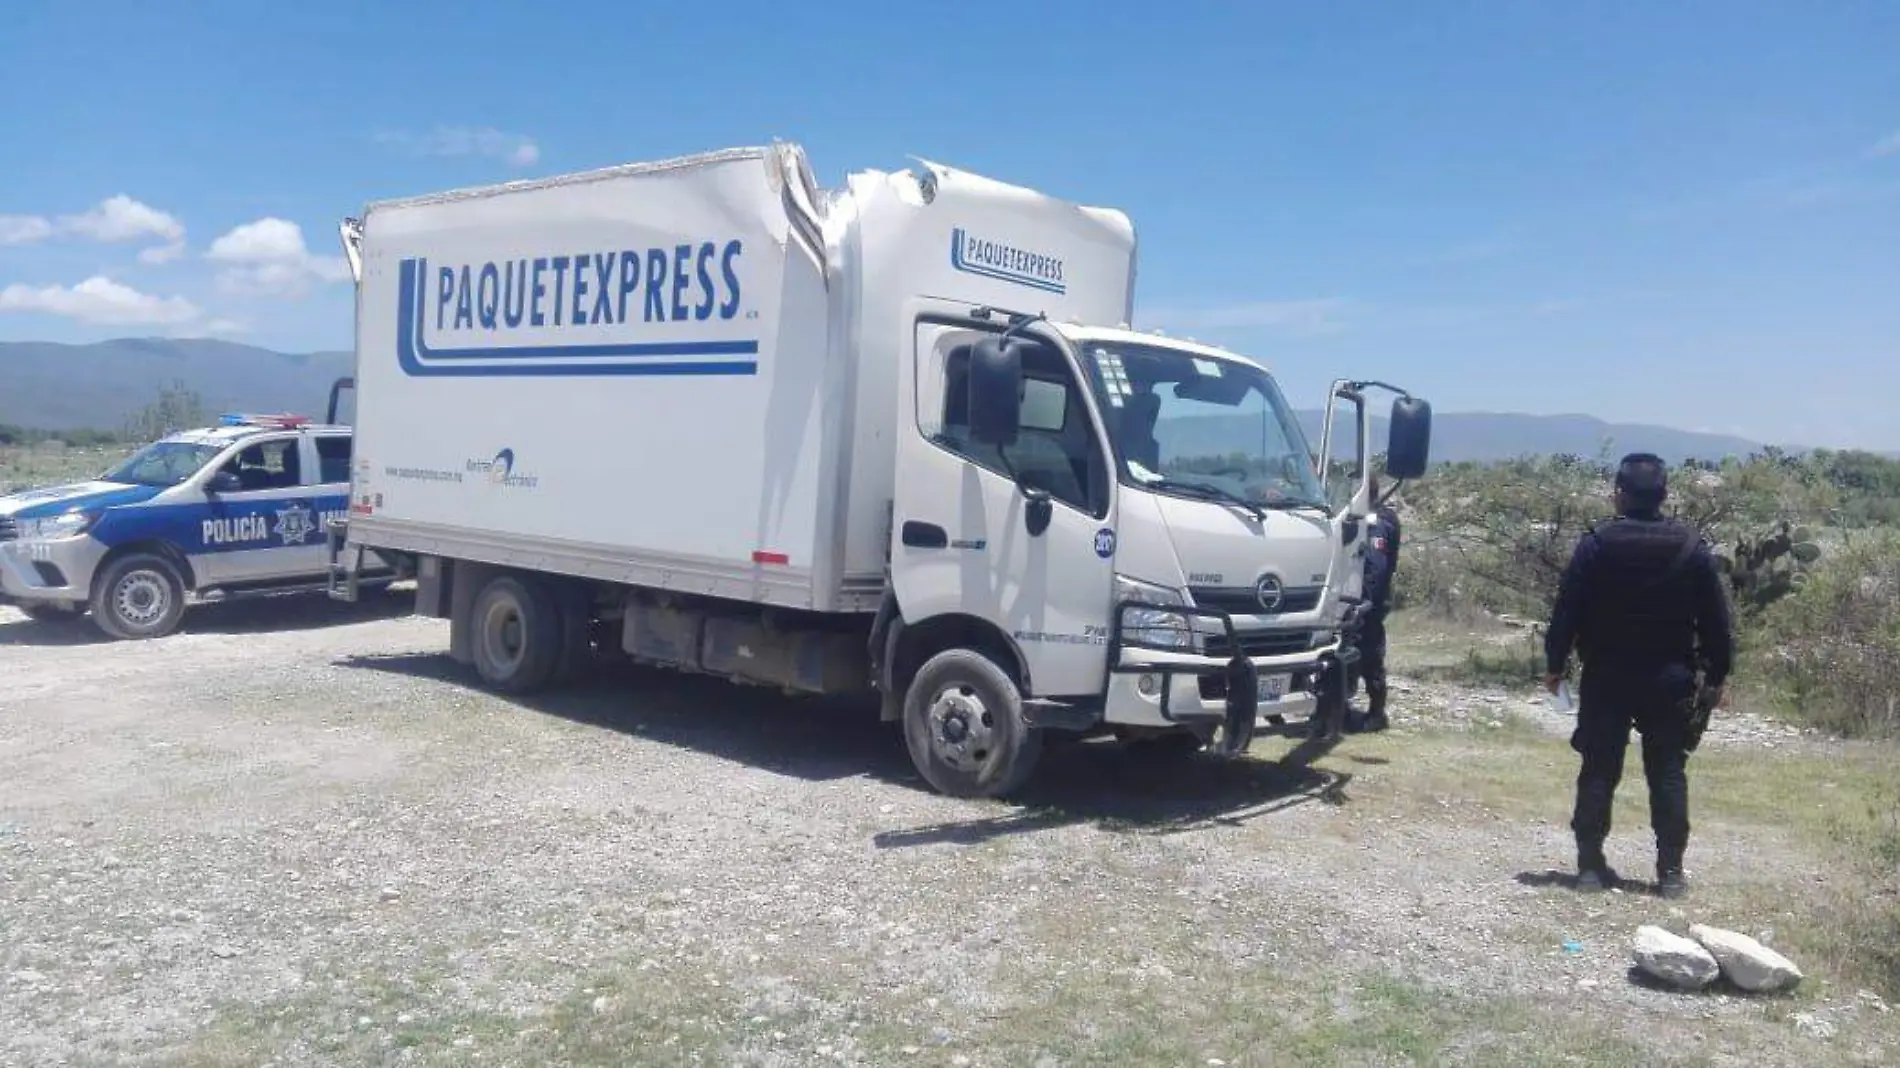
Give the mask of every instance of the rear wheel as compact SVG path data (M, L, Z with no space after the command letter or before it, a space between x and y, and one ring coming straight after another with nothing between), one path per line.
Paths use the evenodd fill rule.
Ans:
M915 766L930 785L939 792L956 797L1001 797L1019 789L1035 769L1043 744L1043 731L1030 726L1024 716L1022 694L1015 682L994 660L975 650L958 648L942 651L924 664L909 687L905 698L904 725L907 747Z
M177 629L184 612L184 583L178 569L163 557L155 554L135 553L110 562L95 582L91 600L92 617L96 625L109 636L124 640L144 640L168 635Z
M497 691L520 694L542 689L552 680L562 660L563 636L559 606L544 582L527 576L500 575L490 580L479 593L471 609L473 664L484 683Z

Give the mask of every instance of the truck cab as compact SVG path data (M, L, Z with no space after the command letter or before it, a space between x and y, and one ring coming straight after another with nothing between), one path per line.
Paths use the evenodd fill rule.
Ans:
M324 588L328 565L323 535L325 521L343 514L349 494L352 429L295 416L230 414L214 426L182 431L150 443L93 480L0 496L0 603L12 604L39 621L71 619L87 613L104 633L118 639L151 639L175 632L189 603Z
M890 591L893 629L951 618L988 621L1008 636L1014 686L1036 706L1025 718L1082 731L1105 726L1124 739L1170 734L1230 751L1245 750L1262 719L1277 728L1299 720L1334 732L1345 707L1344 675L1359 587L1364 520L1370 509L1365 405L1357 383L1336 383L1335 398L1351 402L1358 479L1342 492L1323 481L1335 446L1330 412L1325 440L1314 450L1271 374L1259 364L1221 348L1146 333L945 305L918 316L914 363L915 433L899 440ZM912 754L933 784L952 793L1006 791L1022 767L995 754L1023 740L982 726L997 719L963 673L950 673L938 694L912 695L925 706ZM1387 467L1398 479L1423 473L1430 408L1403 396L1394 407Z

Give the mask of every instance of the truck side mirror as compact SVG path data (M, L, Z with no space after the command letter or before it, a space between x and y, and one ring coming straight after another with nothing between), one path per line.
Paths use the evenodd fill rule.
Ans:
M204 487L207 494L216 495L240 492L244 488L241 479L235 474L227 470L222 469L212 474L206 481Z
M1004 340L986 336L972 344L968 381L970 433L973 441L998 448L1015 444L1020 426L1023 380L1021 349L1027 343L1015 338Z
M1384 466L1387 476L1397 479L1417 479L1427 472L1431 431L1431 406L1427 400L1402 395L1394 401L1389 422L1387 455Z

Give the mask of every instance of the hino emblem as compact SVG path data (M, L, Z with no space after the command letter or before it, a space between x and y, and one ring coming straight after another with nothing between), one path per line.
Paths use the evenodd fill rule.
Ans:
M1257 602L1263 610L1270 613L1278 610L1283 602L1284 591L1280 580L1276 575L1268 574L1263 576L1255 583L1254 592Z

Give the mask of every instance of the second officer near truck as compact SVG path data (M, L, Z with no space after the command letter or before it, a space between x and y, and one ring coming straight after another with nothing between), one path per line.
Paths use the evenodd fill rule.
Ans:
M1355 715L1348 721L1348 729L1358 732L1382 731L1387 728L1386 625L1400 551L1401 525L1396 511L1382 502L1368 518L1367 547L1364 565L1364 594L1369 605L1357 637L1357 647L1360 654L1358 672L1366 691L1367 707L1363 715ZM1379 479L1375 474L1369 480L1373 501L1379 500Z

